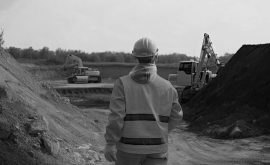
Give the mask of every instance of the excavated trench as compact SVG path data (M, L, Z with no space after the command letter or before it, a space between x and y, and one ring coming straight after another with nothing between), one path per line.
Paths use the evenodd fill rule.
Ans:
M269 114L269 93L268 84L270 84L268 77L264 77L270 69L265 63L269 57L269 44L264 45L245 45L239 50L217 78L205 88L192 100L186 105L184 105L185 118L194 130L199 134L208 135L218 139L213 139L187 131L187 124L183 123L179 128L170 135L169 165L180 164L190 165L197 164L270 164L270 137L265 135L265 127L270 125L266 123L270 120L265 119ZM89 93L94 95L99 91L92 90L85 92L75 92L75 96L83 97Z
M2 92L0 96L1 104L0 118L2 123L7 119L12 118L7 113L11 111L13 116L18 116L18 118L13 118L15 128L19 128L19 131L13 132L17 143L20 144L20 148L15 144L9 140L0 139L1 152L0 153L0 164L4 162L10 162L16 164L35 161L41 164L99 164L105 165L110 163L105 161L101 151L104 145L104 141L102 137L104 133L105 127L107 121L108 109L88 108L83 108L79 109L69 104L65 97L73 98L78 100L82 99L89 100L98 98L106 101L106 104L101 102L100 105L106 105L107 106L111 90L106 90L98 96L98 91L85 89L81 89L75 92L72 90L65 89L59 91L64 97L59 96L55 93L46 93L52 87L46 84L41 93L39 85L33 85L34 80L23 74L25 72L15 73L22 68L14 69L18 64L7 66L5 58L0 60L4 60L0 69L8 71L6 76L1 73L3 79L10 79L10 75L16 75L14 80L19 81L17 84L9 83L13 87L7 87L5 81L0 81L5 88L6 94ZM224 164L228 165L263 164L270 164L270 136L263 136L240 139L232 139L228 140L214 139L203 136L187 131L187 124L183 122L169 137L169 165L178 165L182 164L189 165L205 164L209 165ZM35 110L34 112L28 110L25 114L32 113L38 115L44 116L48 122L49 127L46 133L52 139L58 141L59 147L58 154L53 156L47 151L43 150L45 146L43 138L38 136L32 137L25 131L22 121L35 120L35 117L24 115L15 115L18 113L23 113L29 107ZM12 101L19 96L21 100L28 104L15 106L15 103L5 106L3 97L8 95ZM187 112L188 109L184 109L188 117L194 110ZM3 135L3 131L4 127L0 128L0 135ZM27 146L26 144L32 144L33 141L35 145ZM93 102L90 107L97 105ZM23 154L18 154L16 150L20 151ZM16 107L8 109L12 105ZM12 64L14 59L10 59ZM13 69L13 73L9 71ZM71 103L73 99L69 99ZM84 106L89 107L89 105Z
M52 81L54 82L50 82L55 90L63 97L65 97L69 99L72 104L77 106L86 108L89 107L108 107L111 93L112 93L113 88L113 84L111 83L99 83L79 84L69 84L65 81Z

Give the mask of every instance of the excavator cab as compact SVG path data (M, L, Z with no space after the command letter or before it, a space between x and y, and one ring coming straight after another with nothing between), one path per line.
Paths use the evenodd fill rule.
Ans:
M88 67L76 67L74 73L74 75L81 76L86 75L85 72L86 74L86 70L88 70Z
M196 70L197 66L198 63L197 63L193 61L188 61L184 62L180 62L178 71L182 71L186 73L187 74L194 74Z
M181 84L181 86L189 86L193 83L195 74L196 73L196 69L198 64L198 62L194 61L182 61L179 63L179 67L176 75L176 84Z

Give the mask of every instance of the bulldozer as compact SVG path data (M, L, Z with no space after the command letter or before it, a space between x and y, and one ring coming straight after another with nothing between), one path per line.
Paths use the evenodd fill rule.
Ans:
M68 83L99 83L101 82L101 78L100 71L97 69L92 68L84 67L81 59L78 57L74 55L69 55L66 57L66 61L63 67L65 71L66 70L71 70L71 76L68 77L67 80Z
M169 74L168 80L172 83L173 86L177 89L179 97L179 102L184 103L188 102L199 90L208 84L211 80L217 76L218 69L219 69L221 65L213 49L211 40L210 39L209 35L205 33L204 36L199 61L180 61L179 64L178 70L176 74Z

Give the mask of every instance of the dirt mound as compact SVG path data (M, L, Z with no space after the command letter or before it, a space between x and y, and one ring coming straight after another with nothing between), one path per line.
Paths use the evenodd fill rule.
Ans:
M62 99L53 90L49 89L47 85L40 82L36 82L29 73L24 70L12 57L0 48L0 149L0 164L86 164L84 163L93 164L101 160L99 150L101 144L104 143L101 132L104 128L99 127L103 124L98 123L95 114L86 114Z
M243 137L258 135L262 133L267 133L270 128L270 77L269 75L270 67L269 63L270 59L270 44L264 44L260 45L243 45L226 65L224 69L219 74L210 84L203 89L186 105L187 109L185 118L191 122L191 127L199 130L206 129L209 133L209 128L217 125L224 130L234 130L233 128L227 129L233 125L237 125L237 122L242 121L247 122L246 126L251 129L247 129L246 133L241 133ZM251 130L255 133L250 134ZM258 129L254 131L253 127Z

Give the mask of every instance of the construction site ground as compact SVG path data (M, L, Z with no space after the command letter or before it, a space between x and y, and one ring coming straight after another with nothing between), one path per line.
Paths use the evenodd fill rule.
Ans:
M9 54L5 53L1 49L0 64L0 146L0 164L96 164L105 165L110 163L105 160L102 152L105 142L103 137L109 112L108 107L108 100L111 94L95 95L91 95L87 98L92 100L90 105L75 97L63 97L54 90L55 83L51 83L49 78L52 77L52 81L60 83L65 80L55 81L56 73L52 71L48 72L43 70L31 72L31 67L36 68L36 64L18 64ZM222 164L227 165L266 164L270 164L270 136L264 135L240 139L214 139L188 130L188 126L191 122L188 119L187 122L183 121L180 126L169 135L169 165L178 165L182 164L187 165L207 164L211 165ZM185 112L189 109L194 112L191 106L183 106ZM109 84L114 80L108 79ZM77 104L72 105L74 99Z

